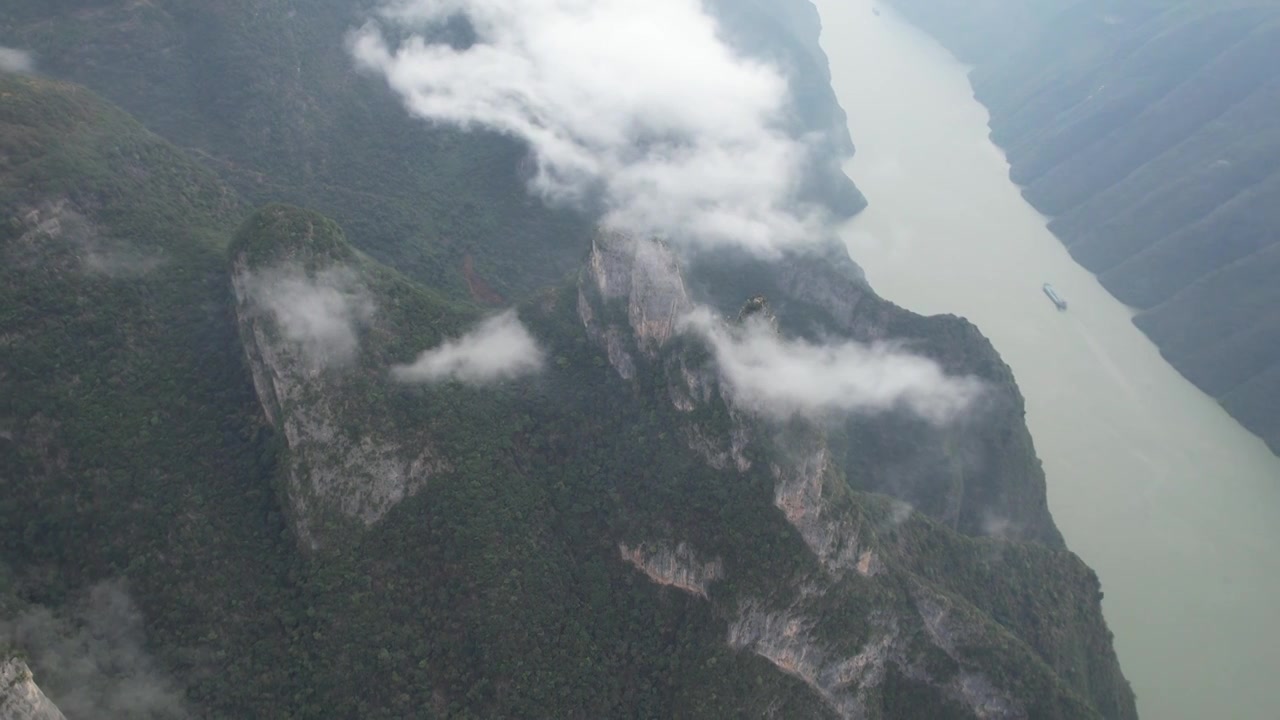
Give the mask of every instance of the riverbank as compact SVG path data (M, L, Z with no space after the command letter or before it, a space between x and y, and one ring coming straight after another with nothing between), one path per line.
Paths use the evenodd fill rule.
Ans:
M1104 605L1123 668L1137 692L1140 712L1148 718L1271 718L1280 696L1270 675L1280 664L1280 636L1271 599L1280 595L1280 459L1173 369L1131 322L1132 314L1074 261L1009 179L1005 156L988 140L987 111L974 100L963 66L936 43L883 8L877 17L869 0L820 0L824 48L831 61L836 92L848 115L858 154L846 169L872 204L844 230L850 250L880 293L918 312L962 314L978 324L1012 367L1027 401L1028 420L1049 479L1049 505L1070 546L1099 573L1106 596ZM1061 313L1041 293L1048 281L1070 305Z

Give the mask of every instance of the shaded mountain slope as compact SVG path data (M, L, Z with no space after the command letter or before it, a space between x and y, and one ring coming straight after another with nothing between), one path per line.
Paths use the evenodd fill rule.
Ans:
M239 202L210 172L82 88L47 80L0 76L3 165L0 169L0 305L3 315L0 349L0 547L26 600L60 607L82 588L121 576L130 582L166 662L189 677L188 694L199 703L215 684L225 706L247 712L256 701L251 682L242 673L289 672L289 645L280 618L293 594L288 575L294 567L291 541L271 487L274 445L257 418L257 404L240 350L225 267L225 241L239 220Z
M1049 513L1043 472L1024 422L1025 406L1011 371L985 337L970 322L955 316L922 317L901 308L875 294L844 248L834 244L822 252L769 264L746 256L692 259L689 271L691 295L729 315L736 314L744 297L766 295L779 320L796 335L814 340L846 336L865 343L891 339L924 356L934 359L947 373L977 377L987 383L987 392L973 414L940 429L907 413L892 413L874 418L849 417L831 439L835 451L843 455L849 482L859 489L895 496L968 535L987 535L996 527L1018 539L1034 540L1058 548L1064 542ZM868 458L860 451L874 447L874 457Z
M709 4L719 20L722 29L741 52L762 57L785 71L790 85L796 116L792 122L795 135L814 134L819 138L813 148L815 165L808 175L804 196L825 205L837 216L851 216L865 208L866 200L843 172L843 164L854 152L853 142L849 135L847 118L832 90L828 62L819 45L820 21L816 9L809 0L720 0Z
M0 9L0 43L32 51L40 71L87 86L127 110L149 128L190 151L253 204L281 201L323 209L345 227L355 246L413 278L456 293L469 292L480 305L502 305L502 298L519 298L571 271L588 244L591 228L579 213L548 209L525 192L530 170L525 150L515 141L497 133L426 124L410 116L381 80L358 73L347 51L346 36L374 16L374 0L234 0L230 2L95 0L17 0ZM854 151L826 77L826 60L817 49L816 13L805 0L764 5L720 4L714 9L736 29L736 49L781 63L795 87L798 112L790 130L820 136L805 194L842 216L856 213L866 202L840 170L840 161ZM465 31L454 27L455 41L465 41Z
M1280 143L1273 121L1280 108L1280 88L1270 70L1280 59L1280 6L1266 0L1231 2L1026 2L1013 7L895 0L893 5L975 67L971 76L977 97L991 110L992 139L1007 151L1012 176L1032 204L1053 218L1050 227L1078 261L1093 272L1116 298L1140 310L1135 323L1155 341L1169 361L1275 449L1280 449L1280 415L1245 397L1280 398L1276 377L1280 340L1272 299L1275 278L1263 271L1275 249L1280 180L1275 171Z
M370 322L369 335L407 341L399 350L372 336L349 366L325 368L324 390L273 407L275 393L259 393L278 427L323 409L335 427L356 429L361 439L328 441L360 446L428 448L436 465L415 493L406 493L377 519L329 537L316 557L322 642L394 667L401 682L352 705L363 683L323 651L317 654L324 706L382 712L426 702L487 714L723 716L887 717L946 712L958 717L1132 717L1132 697L1119 674L1099 612L1097 579L1070 554L1031 543L968 539L889 500L852 492L820 426L801 420L777 426L738 406L725 394L706 349L679 329L679 314L692 305L675 257L658 245L639 250L628 238L600 236L578 280L541 293L518 310L552 360L540 376L485 387L453 382L405 385L367 369L410 359L414 342L429 342L452 322L421 293L399 295L395 275L353 260L322 216L286 208L270 208L249 219L236 247L272 244L268 256L232 255L235 273L288 258L320 274L345 261L376 307L396 309ZM250 364L256 376L300 377L309 363L285 336L247 334ZM291 470L306 484L331 478L334 459L313 454ZM291 516L304 527L327 513L305 496L286 491ZM339 479L368 488L374 479L348 470ZM878 447L863 446L863 462L878 466ZM939 572L954 563L975 574ZM1047 616L1060 633L1038 630Z
M1000 471L939 475L923 484L985 486L986 499L930 507L920 494L921 513L866 489L911 493L868 482L908 449L945 442L927 435L895 447L887 437L924 430L908 418L862 417L857 427L758 418L727 396L706 348L666 320L631 324L633 295L660 309L693 301L675 258L639 275L622 245L614 269L634 279L626 295L602 295L596 270L611 247L599 237L579 276L559 281L516 308L547 355L542 374L492 385L399 382L390 369L481 319L458 288L431 289L361 253L324 216L275 204L241 220L243 205L209 171L83 89L47 80L0 77L6 158L0 180L5 256L0 455L0 541L14 571L3 578L22 600L60 608L103 580L125 580L145 622L147 648L203 716L653 717L1132 717L1132 702L1101 617L1096 576L1060 547L1007 370L973 328L956 319L918 319L874 297L853 266L803 261L759 285L746 275L727 293L768 292L776 299L781 332L913 337L953 373L972 373L995 385L994 430L975 429ZM974 519L987 504L1016 519L1018 541L987 538ZM272 289L303 309L309 334L294 333ZM611 330L633 363L630 378L620 377L607 341ZM350 336L317 322L323 316L347 320Z
M240 0L212 3L172 0L151 3L68 1L54 4L22 0L0 9L0 43L28 49L36 57L39 71L85 85L127 110L149 128L190 151L252 203L283 201L324 207L348 229L358 247L410 275L460 294L468 290L465 266L492 285L498 296L521 295L570 271L585 246L590 227L574 214L546 209L525 193L524 175L518 170L526 154L516 142L496 134L429 127L409 116L379 80L357 74L345 47L345 35L368 19L375 3L340 0Z

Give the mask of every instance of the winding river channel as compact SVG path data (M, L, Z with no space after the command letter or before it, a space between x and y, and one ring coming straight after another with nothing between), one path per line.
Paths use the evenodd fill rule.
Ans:
M1005 155L988 140L988 112L973 98L964 67L934 41L871 0L816 0L824 25L822 41L859 154L846 168L872 205L843 230L851 252L880 294L921 313L959 313L977 324L1011 365L1027 401L1028 421L1048 476L1050 507L1071 548L1099 573L1105 594L1104 608L1124 670L1135 689L1141 715L1151 720L1280 719L1280 461L1217 405L1174 371L1130 321L1132 314L1072 259L1009 179ZM1040 288L1049 281L1070 305L1059 312Z

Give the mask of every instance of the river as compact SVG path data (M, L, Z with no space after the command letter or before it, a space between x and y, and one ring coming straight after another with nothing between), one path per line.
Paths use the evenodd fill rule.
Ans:
M1280 461L1209 398L1175 372L1131 322L1131 313L1074 261L1009 179L1005 155L988 140L988 112L973 98L964 67L933 40L869 0L816 0L824 25L822 40L858 152L845 170L869 198L870 207L842 230L851 252L880 294L918 312L962 314L978 325L1012 367L1027 402L1028 422L1047 474L1050 508L1068 543L1101 576L1106 614L1123 668L1137 695L1140 714L1149 720L1274 720L1280 716ZM1060 313L1040 289L1049 281L1071 306Z

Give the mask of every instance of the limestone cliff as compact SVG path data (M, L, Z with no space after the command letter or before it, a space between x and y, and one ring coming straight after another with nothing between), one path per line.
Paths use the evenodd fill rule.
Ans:
M10 658L0 662L0 720L65 720L64 715L44 694L35 682L30 670L22 660L15 658Z
M718 558L704 561L699 558L696 552L685 543L679 543L673 548L663 543L652 547L642 544L633 548L621 543L619 549L623 559L643 572L656 583L674 587L706 598L709 585L723 575L723 562Z
M422 489L431 477L450 468L427 433L391 427L374 399L364 392L369 382L378 383L385 370L362 360L361 337L380 332L377 307L362 271L362 260L346 246L337 227L318 215L272 206L247 221L232 255L231 274L241 338L265 419L279 432L285 448L286 492L299 540L312 549L324 544L325 524L368 526L379 521L391 507Z
M654 581L707 599L725 623L727 645L757 655L805 684L840 718L922 717L942 713L978 718L1085 717L1135 717L1132 695L1120 672L1101 613L1096 578L1071 554L1029 542L969 539L914 512L907 505L864 494L846 476L849 460L832 451L832 437L841 435L841 426L796 417L785 421L767 418L740 404L697 337L684 333L679 311L693 308L678 264L662 244L613 235L599 238L579 283L578 314L591 337L621 377L641 388L665 385L673 409L686 420L681 432L691 449L726 478L767 475L773 485L773 505L807 550L807 559L797 558L776 583L763 586L738 581L735 572L753 572L729 558L710 560L683 541L673 549L666 541L621 546L623 557ZM811 294L877 311L868 316L851 310L850 325L867 335L890 336L902 320L854 279L842 292L836 280L816 278L830 285ZM1025 606L1083 608L1082 615L1065 618L1052 638L1043 634ZM738 322L773 313L766 299L753 296L738 315ZM884 462L883 449L863 443L861 462L872 467ZM1006 589L1028 594L1016 612L1004 605ZM1022 483L1043 482L1031 461L1019 468ZM1004 578L991 585L968 582L987 573ZM858 418L868 428L886 422L884 415ZM934 563L951 564L945 576L936 573ZM1034 571L1021 564L1034 555ZM964 359L952 358L951 366L964 367Z
M855 415L844 419L842 428L828 435L830 450L844 468L847 481L857 489L894 495L935 519L971 536L998 534L1011 539L1030 539L1059 548L1064 542L1049 513L1045 480L1024 420L1025 404L1011 371L985 337L967 320L953 316L921 317L879 297L866 282L862 272L839 243L832 240L809 253L786 257L775 263L748 257L722 254L690 258L685 274L686 300L706 303L726 316L737 316L746 298L764 295L779 327L799 337L843 337L866 343L890 340L937 363L947 374L977 378L986 386L982 399L957 421L940 427L897 412L871 420Z

